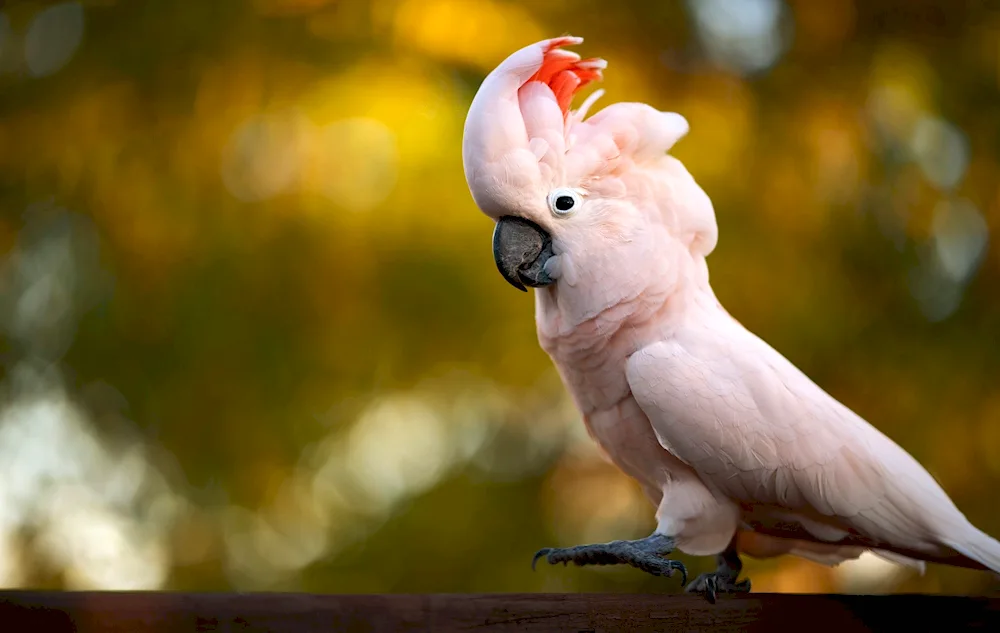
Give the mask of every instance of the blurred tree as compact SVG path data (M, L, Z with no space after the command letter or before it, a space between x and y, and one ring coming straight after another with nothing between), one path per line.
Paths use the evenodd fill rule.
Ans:
M988 244L1000 225L999 10L983 2L712 0L682 3L467 0L278 0L194 2L8 2L0 11L0 236L2 246L0 464L0 586L174 589L277 588L319 591L490 591L535 590L674 591L673 585L627 569L529 569L530 555L541 545L638 536L652 527L652 511L632 483L599 458L535 339L530 296L509 292L490 259L490 222L474 208L462 176L460 146L464 115L481 78L512 50L543 37L569 32L587 37L584 51L608 58L605 100L642 100L686 115L693 130L675 149L717 205L722 241L710 261L716 291L733 314L925 463L977 525L1000 535L994 490L1000 482L1000 358L994 336L1000 327L1000 258ZM792 558L747 565L758 590L983 591L991 585L987 575L936 567L916 578L866 560L830 571Z

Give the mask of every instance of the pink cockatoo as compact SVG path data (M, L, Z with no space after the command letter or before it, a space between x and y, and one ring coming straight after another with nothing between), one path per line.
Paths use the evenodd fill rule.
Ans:
M719 569L695 579L687 588L715 600L716 592L749 591L749 580L738 582L742 554L764 558L790 553L833 566L867 551L922 571L924 560L1000 572L1000 543L972 525L927 471L901 447L820 388L778 352L731 317L712 293L706 261L718 241L713 204L682 164L666 152L689 131L685 118L638 103L616 103L586 118L598 91L574 111L569 106L577 90L602 76L603 59L585 59L560 47L582 43L582 39L568 36L538 42L512 54L484 80L470 107L464 130L463 157L467 182L477 206L495 221L493 253L502 276L517 288L535 287L537 338L556 366L591 435L617 467L639 482L656 509L657 530L646 539L540 550L549 563L629 564L657 575L687 574L682 564L666 558L675 548L690 555L716 555Z

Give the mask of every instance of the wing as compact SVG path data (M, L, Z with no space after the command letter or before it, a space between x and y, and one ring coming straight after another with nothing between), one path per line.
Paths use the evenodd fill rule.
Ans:
M745 516L787 517L788 522L799 522L788 534L828 542L853 543L941 560L955 556L955 550L942 548L940 535L967 530L971 525L926 470L902 448L825 392L776 351L733 320L718 327L685 330L675 338L645 347L630 358L626 371L630 387L664 447L695 470L707 485L742 503ZM770 525L778 534L782 525Z

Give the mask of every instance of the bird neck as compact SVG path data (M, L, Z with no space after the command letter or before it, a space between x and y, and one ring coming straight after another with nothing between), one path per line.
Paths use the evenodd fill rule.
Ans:
M627 355L656 340L661 340L687 323L725 312L709 284L707 264L704 257L685 251L672 257L659 259L646 270L638 271L632 281L641 277L641 283L602 284L600 293L583 283L563 286L559 283L536 290L536 322L540 344L556 361L573 362L584 356L592 356L599 350Z

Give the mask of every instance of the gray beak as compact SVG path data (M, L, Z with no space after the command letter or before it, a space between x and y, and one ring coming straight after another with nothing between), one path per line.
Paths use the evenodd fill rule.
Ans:
M504 279L519 290L526 291L525 286L538 287L547 286L555 281L544 270L544 263L554 255L551 237L539 226L529 220L512 216L504 216L497 221L493 237L493 251L496 264Z

